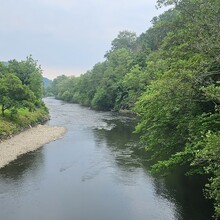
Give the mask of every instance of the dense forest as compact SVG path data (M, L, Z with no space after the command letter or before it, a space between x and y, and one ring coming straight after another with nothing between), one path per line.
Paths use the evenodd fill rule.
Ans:
M30 56L24 61L11 60L7 62L0 62L0 107L1 111L0 116L0 140L20 131L25 128L43 122L49 118L47 109L44 104L42 100L43 88L43 82L42 71L40 67L34 59Z
M209 1L205 0L159 0L157 7L170 6L170 9L159 16L152 19L152 27L138 37L134 32L122 31L112 42L110 50L106 52L104 61L94 65L93 69L78 77L68 77L64 75L57 77L47 89L47 94L53 94L59 99L88 106L98 110L129 111L138 115L140 120L135 130L141 134L141 141L144 145L152 162L152 173L165 175L177 167L185 167L187 175L204 175L209 179L209 183L205 186L205 194L214 201L216 217L220 217L220 117L220 86L220 0Z

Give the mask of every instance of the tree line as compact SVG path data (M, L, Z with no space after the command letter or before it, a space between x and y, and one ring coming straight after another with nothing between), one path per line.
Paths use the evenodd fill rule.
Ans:
M43 84L42 72L41 68L33 58L30 56L23 61L11 60L7 62L0 62L0 139L6 138L14 134L31 125L35 125L43 122L49 119L48 111L42 100Z
M141 141L144 145L153 163L152 168L152 173L166 174L177 167L187 167L187 174L201 174L209 177L209 182L206 186L206 195L214 201L216 219L220 216L220 119L219 115L220 107L220 24L220 0L158 0L157 6L162 7L168 5L173 7L151 21L153 26L139 36L132 32L122 31L112 42L110 50L106 52L104 61L96 64L92 69L79 77L61 75L53 81L47 92L53 93L58 99L82 104L99 110L130 111L135 113L141 118L135 130L141 134Z

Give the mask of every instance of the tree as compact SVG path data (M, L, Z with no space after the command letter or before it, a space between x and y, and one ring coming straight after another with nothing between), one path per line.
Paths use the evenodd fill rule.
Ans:
M217 219L220 214L220 162L220 156L219 158L220 152L220 132L207 132L203 139L198 143L202 146L202 150L197 150L195 159L192 163L193 166L198 166L203 168L204 173L212 176L209 180L209 184L207 184L207 190L209 198L211 198L215 200L215 207L216 217Z
M97 90L92 101L92 106L99 109L109 110L113 109L115 110L119 110L121 106L121 103L123 99L123 95L124 93L122 84L123 80L123 79L126 74L130 70L132 63L132 57L130 53L127 49L123 48L119 49L117 49L111 52L108 57L105 64L106 66L105 70L103 74L103 77Z
M137 38L136 33L127 31L121 31L116 38L112 41L111 45L111 50L106 53L105 56L105 57L109 58L108 57L111 53L112 52L119 49L125 49L130 52L133 52L135 48L135 43Z
M117 38L114 39L111 44L112 45L111 50L112 51L119 49L121 49L123 48L131 52L134 50L135 44L137 38L136 33L127 31L122 31L118 34Z
M219 163L218 145L220 116L219 112L220 106L220 95L219 91L220 70L219 53L220 45L218 40L220 31L219 21L220 17L220 1L192 0L162 0L157 3L168 5L176 5L172 10L175 19L172 27L163 38L158 47L154 47L155 51L149 55L145 72L149 74L154 73L150 85L146 87L147 91L142 94L136 105L136 110L140 117L140 122L136 128L142 135L142 140L151 156L153 162L152 171L155 173L165 174L171 170L183 165L188 168L188 173L203 173L202 170L211 175L208 190L210 197L215 200L216 216L220 217L219 204L219 167L215 164ZM156 20L156 26L160 25L163 31L163 26L168 23L160 20ZM154 30L154 25L151 30Z
M133 108L138 99L141 95L145 89L145 88L149 82L148 77L148 75L138 66L140 65L136 65L131 68L131 69L124 77L122 83L123 91L124 93L120 96L124 99L122 100L121 101L121 107L122 109L126 109L128 110Z
M4 118L5 114L5 110L10 109L16 109L20 107L24 106L24 101L28 102L32 102L34 99L35 98L33 93L26 85L22 85L22 81L14 74L10 73L2 77L0 81L0 97L1 111Z
M7 63L0 62L0 76L6 74L8 71L7 67Z
M22 84L28 86L30 90L34 93L37 98L41 98L42 97L43 89L43 83L42 72L41 68L37 63L32 57L33 56L28 56L25 61L22 61L18 62L17 60L12 60L8 62L8 72L13 73L15 73L17 77L21 80Z
M59 94L58 87L59 83L68 77L64 75L62 75L57 77L53 80L53 81L51 85L51 89L53 94L56 96Z

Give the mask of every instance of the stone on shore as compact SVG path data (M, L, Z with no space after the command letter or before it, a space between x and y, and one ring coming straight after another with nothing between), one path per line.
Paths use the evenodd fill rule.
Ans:
M33 151L46 144L59 138L63 136L66 131L66 128L62 127L57 127L45 125L39 125L35 127L34 127L22 132L21 133L14 136L9 139L5 140L0 143L0 168L4 167L19 156L28 152Z

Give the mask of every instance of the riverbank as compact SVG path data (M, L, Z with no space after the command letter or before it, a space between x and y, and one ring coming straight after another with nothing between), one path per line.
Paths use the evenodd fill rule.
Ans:
M27 108L23 109L23 108L17 110L17 114L16 114L12 116L10 111L6 111L4 118L1 114L0 117L0 142L5 139L7 139L31 127L34 127L39 124L43 124L50 119L50 117L47 109L42 107L43 108L38 108L34 110L36 111L30 112Z
M31 151L33 151L37 149L43 145L55 140L63 136L66 131L66 128L62 127L54 127L46 125L39 125L37 126L24 131L19 134L16 135L9 139L5 140L0 143L0 168L4 167L12 161L16 159L21 155Z

